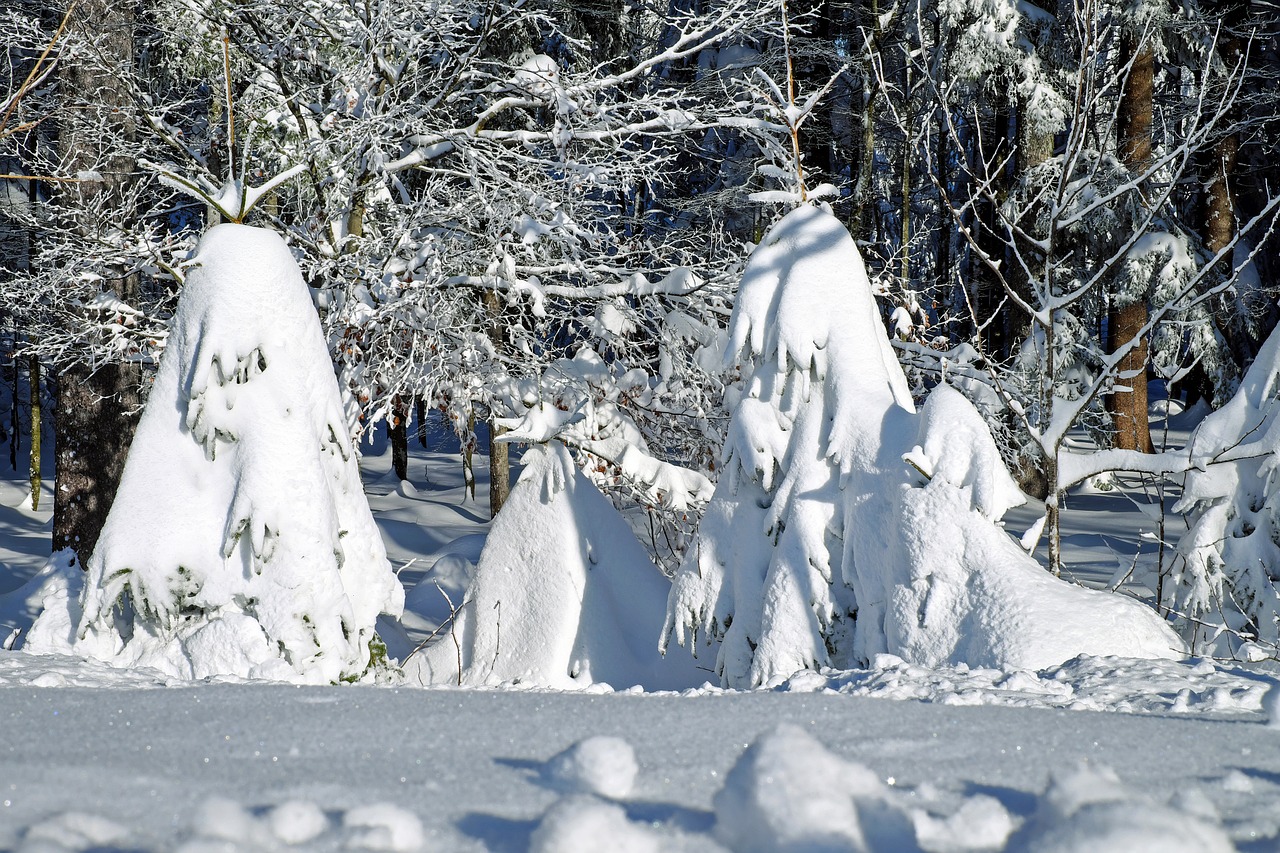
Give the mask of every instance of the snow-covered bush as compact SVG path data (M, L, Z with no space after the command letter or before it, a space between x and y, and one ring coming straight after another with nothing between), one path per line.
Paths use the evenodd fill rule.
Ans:
M706 676L685 653L661 658L654 642L661 626L669 585L614 507L577 468L563 443L552 441L525 451L524 471L490 531L468 592L449 630L404 664L405 674L424 683L500 684L513 683L574 689L601 682L620 688L640 685L648 689L675 689L699 685Z
M827 212L802 205L771 229L748 262L730 324L731 353L744 379L730 425L721 476L694 543L674 580L662 643L720 642L716 670L726 684L750 688L800 670L857 664L885 651L927 665L963 662L1003 668L1044 667L1084 653L1159 657L1179 654L1180 642L1155 614L1132 600L1069 586L1045 573L994 523L1021 498L980 415L957 390L940 385L918 417L879 317L860 255L844 226Z
M380 654L374 624L380 612L398 616L404 599L365 499L330 360L308 289L285 242L272 231L229 224L212 228L201 241L172 323L169 340L110 515L87 568L83 593L72 600L67 592L38 619L25 646L30 652L76 652L124 666L147 665L181 677L264 677L324 683L361 677Z
M1271 333L1235 394L1222 408L1204 418L1192 436L1188 450L1191 468L1185 476L1183 496L1173 511L1188 514L1190 525L1177 544L1183 563L1175 573L1173 605L1184 634L1195 653L1244 657L1280 655L1280 498L1277 477L1280 448L1280 334Z

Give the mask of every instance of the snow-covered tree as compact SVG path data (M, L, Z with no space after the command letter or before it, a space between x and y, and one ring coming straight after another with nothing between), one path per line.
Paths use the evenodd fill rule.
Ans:
M305 273L322 291L332 350L366 427L419 401L443 408L468 440L475 421L521 414L523 395L554 360L573 355L584 341L624 374L637 367L656 379L649 403L630 411L653 445L690 464L706 440L707 415L719 405L679 329L722 326L739 243L726 238L714 218L682 207L695 174L706 169L702 152L739 109L721 81L732 75L705 58L773 26L776 9L755 0L737 0L669 14L637 5L619 20L609 40L620 53L600 63L602 45L585 42L574 10L513 2L350 5L326 2L163 4L188 24L169 33L172 53L214 75L226 28L240 127L255 137L253 166L274 174L286 163L305 163L306 174L259 209L302 248ZM195 146L170 158L186 170L213 169Z
M1174 656L1181 644L1155 613L1128 599L1073 587L1045 574L994 521L1023 500L979 414L958 392L941 385L918 416L873 299L870 282L853 239L837 219L820 209L801 205L772 228L747 262L730 324L729 356L742 375L719 480L693 545L674 580L663 638L691 646L719 642L716 671L728 686L751 687L789 676L797 670L853 665L885 652L928 664L947 662L1002 667L1045 667L1081 653Z
M325 683L362 677L380 657L374 622L380 613L399 616L404 593L391 569L364 495L336 381L313 303L292 254L278 233L227 223L207 232L192 260L161 364L102 537L87 564L81 595L73 595L80 578L37 620L25 647L36 652L75 651L119 665L147 665L187 679L226 675Z
M1027 489L1044 495L1050 569L1058 572L1062 559L1058 525L1066 488L1107 470L1131 470L1159 474L1184 470L1182 460L1132 452L1138 441L1118 442L1115 419L1104 416L1107 398L1144 382L1149 364L1168 380L1183 378L1194 364L1216 375L1219 387L1229 393L1234 374L1224 341L1208 320L1213 300L1233 287L1248 260L1232 257L1240 239L1209 254L1180 216L1178 189L1195 170L1196 155L1204 140L1230 124L1239 88L1204 85L1187 89L1178 109L1166 112L1162 135L1134 140L1145 107L1129 103L1126 86L1134 79L1135 50L1146 61L1161 44L1159 28L1146 17L1135 23L1125 10L1102 2L1085 2L1059 11L1060 51L1071 54L1074 94L1058 104L1070 105L1055 149L1033 166L1020 156L1016 182L1008 184L1008 153L989 159L968 158L971 129L961 117L944 112L943 131L950 141L939 162L957 162L963 181L934 181L935 191L985 277L996 284L998 302L964 297L986 383L1000 403L989 410L1005 439L1006 458L1016 466ZM1280 200L1270 196L1243 230L1260 235L1273 225ZM1070 430L1087 428L1106 452L1074 452L1065 445ZM1026 329L1002 351L990 329L1011 322ZM936 76L930 80L938 105L949 102L950 81ZM1129 46L1128 61L1117 61L1122 40ZM936 359L935 376L946 372Z
M655 567L625 521L598 489L579 471L565 446L555 440L528 449L523 458L525 468L502 512L495 519L469 587L449 628L404 664L406 674L425 683L496 684L508 683L574 689L601 682L620 688L640 685L648 689L678 689L696 686L707 679L686 652L660 657L653 641L662 623L669 582Z
M1259 657L1280 657L1280 506L1277 464L1280 460L1280 392L1280 335L1273 331L1249 369L1234 397L1199 423L1186 450L1190 467L1184 479L1184 492L1174 511L1188 513L1189 527L1177 543L1181 562L1172 574L1171 607L1194 653L1250 660Z

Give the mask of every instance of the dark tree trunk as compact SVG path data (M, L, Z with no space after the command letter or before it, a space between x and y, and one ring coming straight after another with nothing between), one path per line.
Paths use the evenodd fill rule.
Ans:
M415 407L417 440L422 448L427 449L428 443L427 409L425 400L420 396L414 398Z
M490 507L492 516L496 516L510 494L511 484L508 446L495 440L501 432L496 422L497 414L490 409L488 421L489 437ZM505 347L505 338L503 326L503 306L495 293L487 292L485 298L485 304L489 315L490 323L487 332L496 352L502 352Z
M1145 171L1151 165L1153 108L1154 54L1149 45L1140 43L1136 34L1126 33L1122 38L1121 59L1133 64L1126 79L1119 106L1118 125L1121 161L1135 174ZM1152 450L1148 419L1148 403L1146 373L1147 343L1144 338L1119 362L1116 383L1129 390L1116 390L1107 399L1107 408L1112 418L1115 432L1113 442L1116 448L1148 452ZM1113 352L1137 338L1148 319L1148 309L1144 298L1140 296L1130 301L1119 300L1113 294L1108 319L1108 351Z
M408 480L408 435L407 424L409 413L408 408L398 396L393 400L391 413L388 420L393 470L398 480L403 481Z
M1236 213L1237 201L1234 187L1240 147L1240 136L1233 129L1213 145L1204 178L1205 193L1202 214L1202 235L1209 253L1216 254L1229 246L1236 237ZM1246 321L1242 319L1233 294L1224 294L1216 299L1217 310L1212 313L1216 324L1237 364L1243 366L1255 355ZM1231 3L1225 7L1218 45L1220 56L1229 73L1235 73L1244 56L1242 41L1236 29L1246 21L1248 13L1247 3ZM1229 123L1238 119L1240 110L1234 107L1228 113ZM1224 263L1232 263L1228 256Z
M490 490L490 501L491 517L496 517L509 496L511 487L510 480L509 445L496 440L504 430L491 423L489 445L491 479Z
M62 58L57 80L64 100L59 130L59 146L67 173L95 173L102 178L65 185L57 200L68 210L75 227L105 240L117 224L131 220L126 191L136 164L119 150L134 134L131 97L116 69L134 67L134 21L131 3L108 0L80 0L71 19L68 35L82 47ZM136 423L140 374L135 364L88 365L75 362L58 365L55 419L54 550L73 548L82 566L94 549L114 497ZM131 304L137 297L139 278L127 270L103 269L112 292Z
M57 381L57 401L54 421L56 455L53 526L53 551L72 548L82 565L93 551L112 504L136 423L137 383L132 368L109 364L93 371L82 365L72 365L60 371Z

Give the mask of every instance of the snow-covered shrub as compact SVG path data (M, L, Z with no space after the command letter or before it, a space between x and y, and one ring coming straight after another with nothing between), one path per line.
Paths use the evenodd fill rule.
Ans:
M823 665L850 666L885 651L922 664L965 663L1003 668L1044 667L1085 653L1159 657L1179 654L1180 642L1155 614L1132 600L1069 586L1047 574L994 523L1021 498L980 415L958 391L940 385L918 417L874 304L864 266L850 235L832 215L812 207L799 207L774 226L748 261L730 325L731 353L744 378L729 429L722 473L696 538L674 581L663 638L690 645L720 641L716 669L726 685L752 687Z
M578 470L563 443L552 441L525 451L523 473L491 528L465 599L448 634L444 634L404 664L406 674L425 683L499 684L512 683L577 689L600 681L619 688L638 685L651 689L676 689L702 684L706 675L685 655L660 656L654 642L662 622L669 583L655 567L625 521L597 488Z
M360 677L380 653L373 625L380 612L398 616L404 599L365 499L330 360L308 289L285 242L272 231L229 224L212 228L201 241L171 326L170 337L101 540L88 563L83 593L71 600L68 593L36 621L25 648L39 652L73 651L123 666L148 665L181 677L265 677L323 683Z
M1192 467L1185 476L1183 496L1173 511L1188 513L1190 525L1179 541L1178 551L1184 562L1173 576L1175 587L1173 605L1183 632L1196 654L1280 656L1280 490L1277 478L1280 448L1280 334L1271 333L1234 395L1222 408L1204 418L1192 436L1188 450Z

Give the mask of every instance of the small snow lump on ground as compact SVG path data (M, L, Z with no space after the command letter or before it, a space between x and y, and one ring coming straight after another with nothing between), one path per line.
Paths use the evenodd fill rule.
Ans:
M638 770L638 765L632 747L623 739L610 736L594 736L578 742L555 756L548 762L546 772L548 780L559 790L574 793L588 793L614 799L622 799L630 795Z

